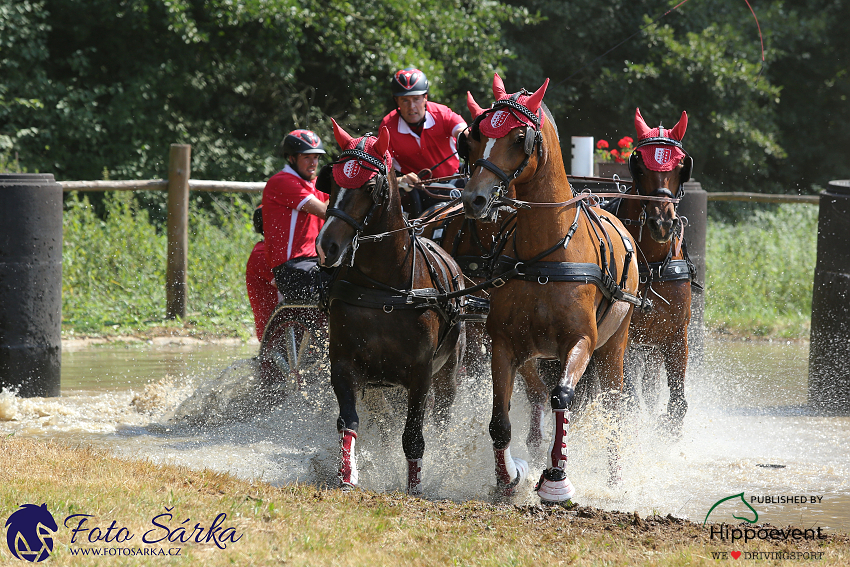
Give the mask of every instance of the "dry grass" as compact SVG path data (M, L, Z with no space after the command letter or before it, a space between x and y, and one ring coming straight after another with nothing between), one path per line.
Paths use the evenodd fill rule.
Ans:
M824 551L818 566L850 564L850 537L835 534L822 543L712 545L704 526L669 517L638 518L635 514L602 511L588 508L549 508L470 502L427 501L398 494L321 490L306 484L280 487L243 481L225 474L118 459L92 449L8 437L0 440L0 518L2 522L23 503L46 504L60 526L49 565L234 565L440 565L715 565L711 551ZM174 533L185 518L188 533L197 521L205 528L221 513L228 514L221 527L232 527L239 540L222 550L211 543L163 543L147 545L140 540L146 531L163 534L150 520L173 507L174 520L161 520ZM69 514L92 514L89 525L105 531L112 521L136 535L126 543L88 544L83 533L72 546L70 529L61 525ZM142 556L74 557L69 548L147 548L151 550L181 548L177 557ZM4 538L0 538L0 565L25 565L10 555Z

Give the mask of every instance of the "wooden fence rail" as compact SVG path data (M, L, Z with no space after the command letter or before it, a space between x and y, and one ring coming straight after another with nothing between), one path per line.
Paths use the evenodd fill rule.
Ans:
M262 192L266 182L241 182L191 179L190 174L191 145L171 144L169 156L169 179L101 181L58 181L64 192L75 191L91 192L96 191L168 191L166 299L166 317L171 318L180 317L185 319L187 289L186 276L188 261L188 213L189 191L256 193ZM750 202L818 204L820 196L814 195L785 195L739 192L708 192L708 201L739 201Z

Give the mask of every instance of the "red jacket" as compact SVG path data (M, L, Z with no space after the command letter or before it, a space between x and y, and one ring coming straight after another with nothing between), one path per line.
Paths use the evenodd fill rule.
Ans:
M395 168L403 174L417 173L426 168L431 169L434 177L440 177L452 175L458 171L459 160L456 154L456 142L451 133L456 126L465 122L461 117L446 106L428 101L426 105L426 116L421 136L416 136L395 109L385 117L380 124L390 130L390 151L393 157ZM436 165L445 160L440 166Z

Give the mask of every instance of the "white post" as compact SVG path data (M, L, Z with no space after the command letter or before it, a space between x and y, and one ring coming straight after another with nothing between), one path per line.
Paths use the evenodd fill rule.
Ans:
M594 168L594 138L586 136L573 136L571 139L572 149L571 170L571 174L575 176L593 176Z

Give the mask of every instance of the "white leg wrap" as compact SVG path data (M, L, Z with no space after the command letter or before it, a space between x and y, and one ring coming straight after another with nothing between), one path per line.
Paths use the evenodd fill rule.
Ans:
M408 459L408 474L407 493L412 496L418 496L422 494L422 479L421 475L422 467L422 458L418 459Z
M340 430L340 441L341 457L339 473L340 484L344 488L350 488L355 487L358 483L358 473L355 455L355 445L357 434L353 430L347 429Z
M495 470L497 481L497 487L501 490L505 496L509 496L514 493L516 486L527 478L529 468L527 463L521 459L511 457L509 447L502 450L494 449L495 463Z
M576 491L565 472L568 458L567 441L570 414L568 410L553 410L554 432L552 441L547 457L547 467L541 476L536 489L540 498L544 502L561 502L569 500L575 495Z

